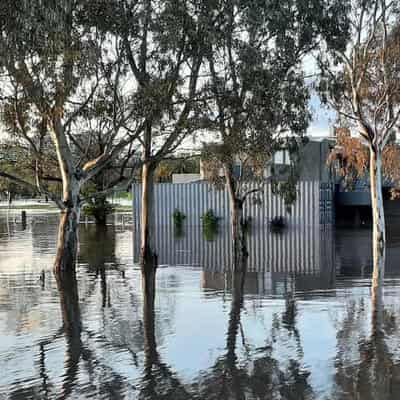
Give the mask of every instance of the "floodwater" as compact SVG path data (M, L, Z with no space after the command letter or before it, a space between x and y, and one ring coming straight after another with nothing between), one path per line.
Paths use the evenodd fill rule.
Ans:
M131 227L122 216L115 217L118 224L101 231L92 225L81 225L79 262L76 280L57 282L52 271L58 215L47 213L28 215L27 227L22 227L18 213L7 216L3 211L0 215L0 399L229 399L291 399L345 399L380 400L400 398L400 229L390 226L384 304L384 309L380 311L380 331L376 329L377 319L372 317L370 299L371 248L369 229L329 230L303 229L279 233L260 231L250 233L250 257L246 274L232 274L229 269L229 251L224 233L220 232L213 242L202 240L197 228L189 228L182 238L174 238L169 229L160 229L157 240L160 246L160 267L157 272L155 308L143 297L141 275L134 262L135 242Z

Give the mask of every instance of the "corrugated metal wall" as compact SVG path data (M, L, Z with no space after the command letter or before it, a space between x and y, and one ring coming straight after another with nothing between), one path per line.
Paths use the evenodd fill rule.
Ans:
M333 261L333 242L331 229L320 223L333 221L329 214L332 207L323 203L332 200L332 196L328 193L329 188L320 189L320 182L300 182L298 190L298 198L290 213L286 213L284 201L278 196L272 195L270 185L264 188L261 204L257 205L249 201L245 207L245 214L252 217L251 229L248 237L249 271L281 272L299 274L316 274L323 268L331 269ZM156 214L155 242L160 265L197 265L208 270L220 271L221 269L230 267L232 244L229 226L229 204L227 192L217 190L207 183L195 183L191 184L157 184L155 188ZM209 242L203 236L200 217L210 208L222 219L218 233L213 241ZM136 185L133 189L134 201L134 250L136 262L139 254L139 227L141 185ZM186 215L183 237L175 238L172 215L176 207ZM290 226L281 233L274 233L269 230L268 221L276 215L285 215Z
M192 226L201 225L201 217L208 209L212 209L217 216L221 218L222 223L229 223L229 202L227 190L217 190L213 185L201 182L181 184L161 183L155 185L155 219L158 226L171 224L173 211L177 208L186 215L185 224ZM322 193L320 181L303 181L298 184L298 199L291 208L291 213L287 212L283 199L279 196L273 194L270 184L265 185L258 195L261 199L261 204L255 204L250 197L245 204L245 215L251 217L253 224L263 226L273 217L281 215L286 217L290 225L313 225L323 223L330 223L328 216L329 212L324 205L325 199L329 199L328 189L324 188ZM139 221L141 202L141 184L133 186L134 221ZM258 187L254 184L249 184L249 190ZM324 215L322 219L322 210Z

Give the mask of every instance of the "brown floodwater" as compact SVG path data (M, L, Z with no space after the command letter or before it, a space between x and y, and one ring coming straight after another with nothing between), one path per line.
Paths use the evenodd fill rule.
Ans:
M58 283L52 272L58 218L57 214L28 212L27 226L22 226L19 214L0 211L0 399L220 399L291 399L346 399L379 400L400 399L400 227L394 224L389 225L384 307L380 312L378 331L376 318L372 318L370 289L371 261L371 236L368 229L321 229L317 227L300 227L281 232L270 232L266 229L253 229L249 234L249 259L246 274L234 274L230 267L229 237L226 227L221 227L213 241L203 239L200 227L188 227L178 238L170 227L159 227L157 234L160 266L157 273L154 309L143 295L140 271L134 262L138 246L128 215L116 215L114 224L100 230L91 224L81 224L80 249L76 278Z

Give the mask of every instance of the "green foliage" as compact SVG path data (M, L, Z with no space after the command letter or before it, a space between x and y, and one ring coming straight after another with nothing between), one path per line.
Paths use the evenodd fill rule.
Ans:
M82 188L98 174L104 174L106 164L110 172L103 187L109 188L131 178L124 174L134 150L132 144L135 134L136 113L127 113L125 98L131 94L120 91L122 76L126 76L121 55L115 53L112 38L96 29L86 17L86 6L93 2L89 0L60 1L36 0L2 0L0 6L0 73L4 81L0 88L0 116L7 133L14 138L20 147L29 151L29 158L32 162L29 179L22 175L22 168L16 171L16 177L33 182L43 192L48 192L61 208L66 204L70 204L70 199L63 199L64 205L59 201L61 196L74 198L69 190L74 184L76 189ZM103 215L109 208L106 202L99 204L91 205L102 210ZM63 181L64 191L59 191L59 184L54 191L50 183ZM122 127L132 129L128 136Z
M212 209L209 209L201 216L203 232L204 236L206 240L210 241L214 240L215 237L218 232L218 225L219 217L217 217Z
M128 191L124 190L126 191L121 191L114 194L114 197L118 199L120 199L133 200L133 196L131 191Z
M285 203L287 212L291 213L291 208L297 199L297 184L300 177L300 165L302 154L302 150L309 140L305 137L300 138L292 137L288 137L284 146L284 149L288 151L290 161L288 165L279 166L279 172L276 167L272 166L271 171L271 184L273 193L282 197Z
M113 213L115 208L113 205L104 198L100 197L96 197L88 201L88 203L84 206L83 211L85 215L89 216L94 218L96 222L101 225L105 225L106 223L107 216Z
M55 192L60 192L57 175L53 176L51 172L54 168L54 160L52 156L51 148L47 151L47 157L37 161L28 147L23 146L21 142L15 138L1 141L0 144L0 195L6 196L10 199L20 196L32 197L38 193L36 189L35 178L36 168L39 175L44 180L43 187L50 188ZM28 186L7 178L1 175L2 173L17 177L29 184Z
M208 130L219 132L220 143L204 146L202 158L206 165L207 179L219 187L225 185L220 173L222 167L227 180L238 199L246 198L246 189L242 183L250 180L262 183L265 179L265 168L276 152L285 149L294 156L298 149L296 136L301 137L306 131L311 119L309 107L310 95L302 67L304 56L325 41L326 47L343 47L348 33L347 8L348 0L325 0L239 1L222 0L210 3L207 62L208 76L205 87L208 106L203 122ZM275 184L276 190L287 193L290 182L285 185ZM220 16L219 24L212 24L216 14ZM241 169L239 174L233 173L238 163ZM287 199L291 203L294 197L292 193Z
M172 215L174 227L174 233L176 237L180 237L183 236L183 225L186 218L186 215L179 210L180 209L175 209L173 214Z
M87 202L83 208L83 212L86 216L93 217L97 225L106 225L107 220L107 216L113 213L115 208L107 199L105 195L97 195L98 189L94 183L91 183L84 189L83 194L85 197Z

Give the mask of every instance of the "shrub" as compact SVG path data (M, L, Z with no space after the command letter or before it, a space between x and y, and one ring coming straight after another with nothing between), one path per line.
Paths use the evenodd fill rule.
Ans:
M94 217L96 224L101 225L106 225L107 216L115 211L115 207L103 197L96 197L89 200L87 204L84 206L83 211L86 216Z
M174 212L172 215L174 227L174 230L175 236L179 237L183 235L183 225L185 218L186 220L186 215L179 210L177 209L176 208Z
M215 215L212 209L209 209L209 210L205 212L201 218L202 221L203 233L206 239L210 241L214 239L218 231L218 222L219 218Z

